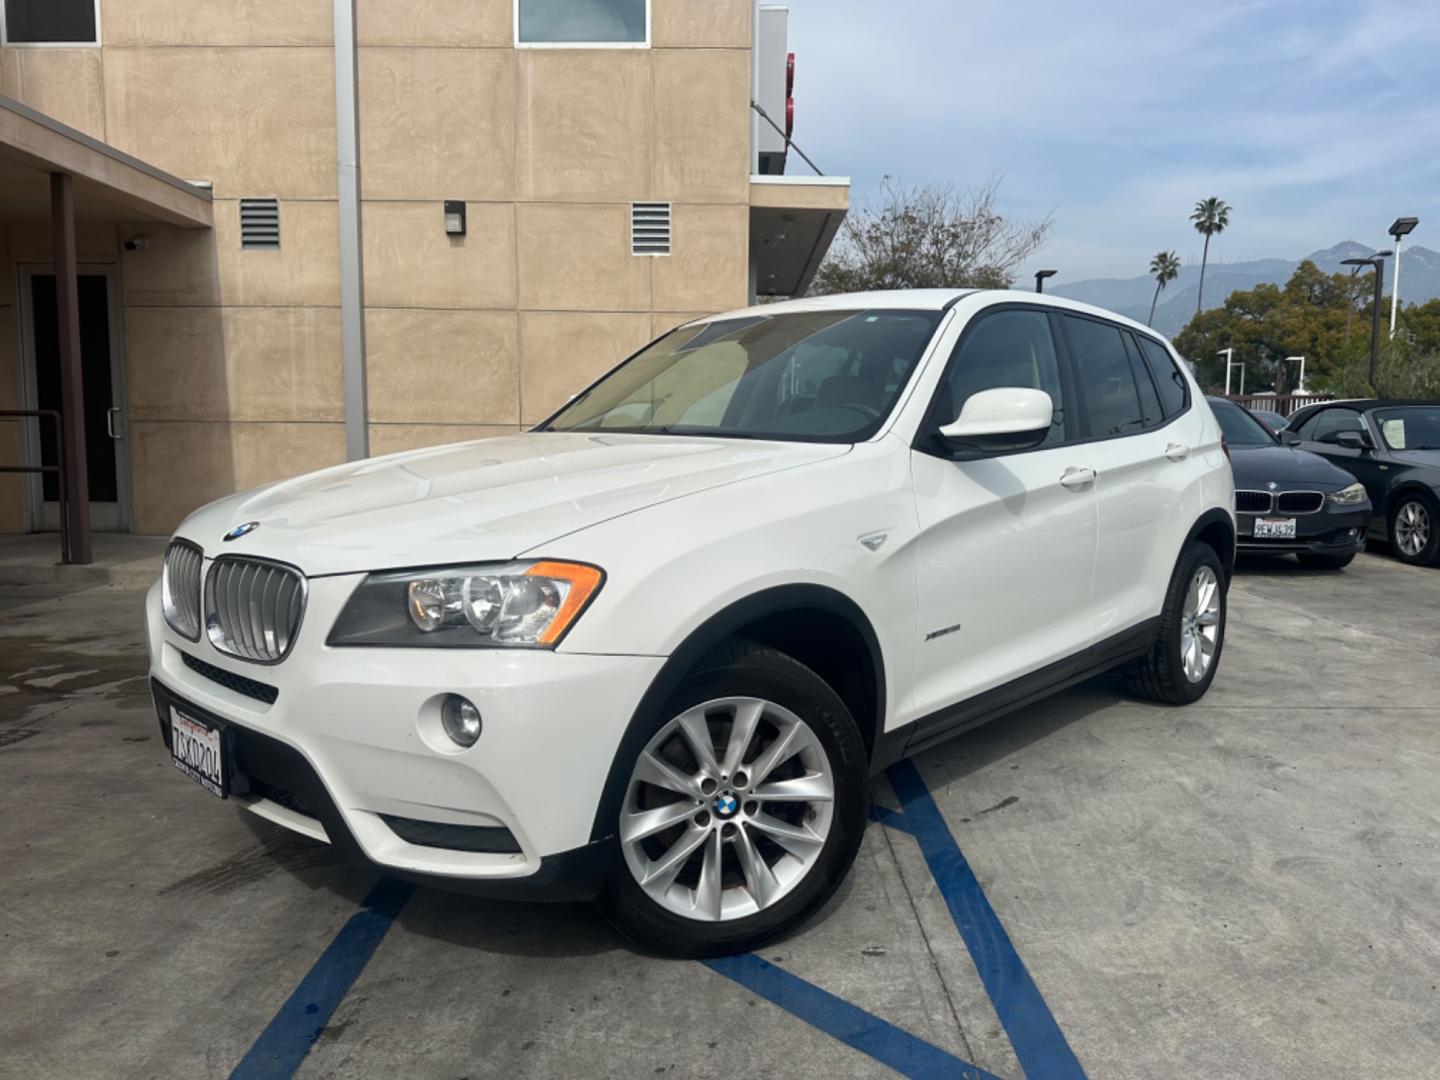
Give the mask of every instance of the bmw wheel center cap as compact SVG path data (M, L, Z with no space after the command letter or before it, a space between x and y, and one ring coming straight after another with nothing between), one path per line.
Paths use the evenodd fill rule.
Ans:
M739 802L731 792L721 792L714 800L713 806L715 814L722 819L731 818L736 814L739 808Z

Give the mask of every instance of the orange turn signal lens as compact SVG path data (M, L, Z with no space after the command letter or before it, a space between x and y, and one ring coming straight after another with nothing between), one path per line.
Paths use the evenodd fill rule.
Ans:
M557 613L551 622L536 640L538 645L552 645L561 638L602 585L604 578L603 571L591 565L555 561L540 561L525 570L526 576L535 576L566 582L569 587Z

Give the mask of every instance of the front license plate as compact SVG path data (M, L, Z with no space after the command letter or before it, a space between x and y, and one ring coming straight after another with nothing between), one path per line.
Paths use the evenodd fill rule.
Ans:
M221 731L184 714L172 706L170 710L172 733L172 761L176 768L216 796L225 798L225 773Z
M1296 535L1296 519L1270 519L1260 518L1255 521L1253 536L1257 539L1293 539Z

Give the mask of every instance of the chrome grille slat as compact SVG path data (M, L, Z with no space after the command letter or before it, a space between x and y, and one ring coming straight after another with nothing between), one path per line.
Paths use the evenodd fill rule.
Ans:
M199 639L200 617L200 583L203 554L200 548L188 541L175 538L167 548L164 560L162 580L162 603L167 623L178 633L192 641Z
M220 652L256 663L276 663L287 655L294 641L304 612L305 580L297 570L286 565L242 556L222 556L212 564L204 589L205 625L212 645Z

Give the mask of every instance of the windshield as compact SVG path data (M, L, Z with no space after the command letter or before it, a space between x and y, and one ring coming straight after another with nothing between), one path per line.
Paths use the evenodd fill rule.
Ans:
M1374 416L1387 446L1393 450L1440 450L1440 406L1416 406L1376 410Z
M1277 440L1261 423L1246 410L1232 402L1221 399L1211 399L1210 403L1228 444L1232 447L1257 446L1274 446Z
M869 438L880 428L911 376L943 314L937 311L862 310L791 313L714 321L673 331L624 363L572 401L538 430L626 432L825 442L854 442Z

